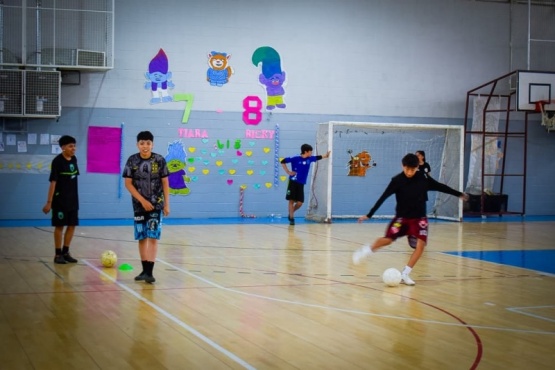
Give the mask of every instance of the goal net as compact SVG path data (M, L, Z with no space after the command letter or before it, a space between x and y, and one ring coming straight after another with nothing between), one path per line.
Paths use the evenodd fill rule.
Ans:
M401 159L405 154L423 150L431 169L430 175L435 179L457 190L463 189L463 127L452 125L437 125L347 122L329 122L319 124L316 139L315 153L321 155L331 150L331 157L314 163L306 218L318 222L330 222L334 219L347 218L357 218L367 213L386 188L392 177L402 171ZM429 191L427 207L429 217L458 221L462 221L462 202L456 197L436 191ZM395 196L391 195L382 205L373 217L390 218L395 214Z

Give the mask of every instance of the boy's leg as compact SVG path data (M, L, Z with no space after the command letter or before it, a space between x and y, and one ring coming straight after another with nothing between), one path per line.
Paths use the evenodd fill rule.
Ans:
M426 245L425 241L421 239L417 239L416 247L415 248L407 264L404 268L401 273L402 276L401 283L412 286L416 283L411 279L409 275L413 268L416 264L423 253Z
M59 264L66 264L66 262L62 255L62 243L63 231L64 227L62 226L55 226L54 231L54 236L55 254L54 263Z
M148 242L147 255L147 269L145 272L146 275L144 280L148 283L152 283L156 281L153 275L153 270L157 254L158 244L158 240L153 238L147 238Z
M72 226L67 226L64 235L63 240L63 244L62 255L66 262L73 263L77 263L78 261L77 259L73 258L69 252L69 248L71 244L72 239L74 235L75 229L76 228L73 224Z
M353 253L352 260L355 265L359 264L363 259L369 256L374 252L381 248L391 244L394 239L386 237L382 237L377 239L376 239L372 246L366 245L362 246Z

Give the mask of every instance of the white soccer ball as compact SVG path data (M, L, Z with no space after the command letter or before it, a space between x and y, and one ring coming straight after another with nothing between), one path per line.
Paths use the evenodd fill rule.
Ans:
M102 266L107 267L113 267L117 262L117 256L115 252L110 250L105 250L101 255L101 262Z
M383 282L388 286L393 287L395 287L399 285L401 281L401 272L398 270L394 268L388 268L383 272L382 277Z

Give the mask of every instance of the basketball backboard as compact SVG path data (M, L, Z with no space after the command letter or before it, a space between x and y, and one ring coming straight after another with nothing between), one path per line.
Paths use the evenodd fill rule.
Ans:
M536 111L536 106L535 102L540 101L545 101L549 102L543 107L547 111L555 111L555 72L533 71L517 71L517 109L520 111Z

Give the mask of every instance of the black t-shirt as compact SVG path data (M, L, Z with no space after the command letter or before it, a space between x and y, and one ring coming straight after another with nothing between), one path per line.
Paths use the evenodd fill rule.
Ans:
M378 209L389 196L395 194L397 203L395 212L397 217L414 218L426 217L426 210L427 192L430 190L438 191L456 196L460 196L462 193L453 189L446 185L438 182L432 178L425 175L424 172L417 171L413 177L409 178L402 172L391 179L389 184L384 192L367 215L370 219Z
M69 161L62 154L58 154L53 160L51 166L51 171L49 181L56 181L55 189L52 201L52 209L63 211L71 211L79 209L78 189L78 179L79 171L77 163L77 158L73 155Z
M431 168L429 164L426 162L425 162L421 165L419 165L419 171L420 171L427 175L431 172Z

